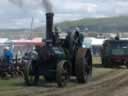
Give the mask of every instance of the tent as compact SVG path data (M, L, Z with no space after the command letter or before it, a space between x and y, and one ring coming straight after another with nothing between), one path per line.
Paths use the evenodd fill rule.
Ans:
M88 47L95 46L102 46L105 40L106 40L108 39L100 38L89 37L85 37L84 39L84 43L82 43L86 46L90 46Z

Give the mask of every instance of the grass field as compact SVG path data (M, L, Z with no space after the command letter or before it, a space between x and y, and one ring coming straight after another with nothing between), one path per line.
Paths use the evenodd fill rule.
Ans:
M43 91L48 89L49 91L49 88L43 86L35 87L29 87L25 86L24 81L24 79L22 78L16 78L18 79L14 79L4 80L0 79L0 96L30 96L30 94L37 94L35 93L39 94L40 92L44 92ZM93 74L92 79L93 81L97 79L98 78L99 78L112 71L112 69L106 69L99 67L93 67ZM93 63L94 65L102 63L101 62L99 57L95 57L97 58L93 58ZM56 88L55 85L54 88ZM36 95L31 95L34 96ZM52 87L53 89L53 86Z
M13 85L14 86L15 84L15 87L17 83L18 85L19 81L22 83L23 83L23 79L22 81L21 78L19 78L15 80L14 79L4 80L0 79L0 87L12 86ZM101 63L100 57L94 57L93 60L93 65L100 65Z
M5 87L7 87L12 86L10 87L14 86L15 87L23 85L22 86L24 85L24 80L20 78L16 79L14 79L4 80L0 79L0 90L4 88ZM100 64L101 63L100 58L101 57L96 57L94 58L93 59L93 64Z
M15 88L14 89L17 87L22 87L20 86L24 87L25 85L24 86L24 82L23 78L20 78L16 79L12 79L6 80L0 79L0 90L5 89L5 88L9 89L11 88L11 89ZM94 58L93 59L93 64L100 64L101 63L100 58L101 57L96 57ZM94 75L97 75L101 73L102 74L101 70L102 71L105 69L101 69L103 68L97 70L95 67L94 69ZM98 72L98 74L95 74L96 73ZM7 87L8 87L9 88L7 88Z

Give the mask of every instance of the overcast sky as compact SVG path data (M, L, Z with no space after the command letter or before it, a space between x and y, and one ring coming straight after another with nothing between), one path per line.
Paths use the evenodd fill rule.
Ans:
M55 13L55 20L56 22L60 22L66 20L75 20L88 17L92 17L96 18L101 17L115 16L124 15L128 15L127 11L128 9L128 0L51 0L52 2L53 10ZM43 24L45 24L45 11L41 2L41 0L22 0L24 1L22 6L19 6L15 5L7 0L0 0L0 28L29 28L30 26L31 18L34 17L34 27L39 26Z

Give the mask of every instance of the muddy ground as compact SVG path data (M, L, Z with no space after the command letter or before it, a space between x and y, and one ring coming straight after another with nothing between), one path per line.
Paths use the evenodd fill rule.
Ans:
M18 79L4 80L0 80L0 96L128 96L128 71L125 67L111 68L104 68L100 65L102 64L94 64L93 67L93 75L91 80L86 84L78 84L75 79L76 78L72 78L71 80L65 88L58 88L56 84L57 83L49 83L41 80L40 84L38 86L34 87L28 87L24 85L23 79L19 78ZM97 62L97 59L96 60Z

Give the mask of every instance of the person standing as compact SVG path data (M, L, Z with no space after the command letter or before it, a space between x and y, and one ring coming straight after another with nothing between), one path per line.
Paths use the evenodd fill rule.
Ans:
M4 60L6 64L11 64L12 62L13 57L13 53L10 49L9 47L5 47L4 50Z

